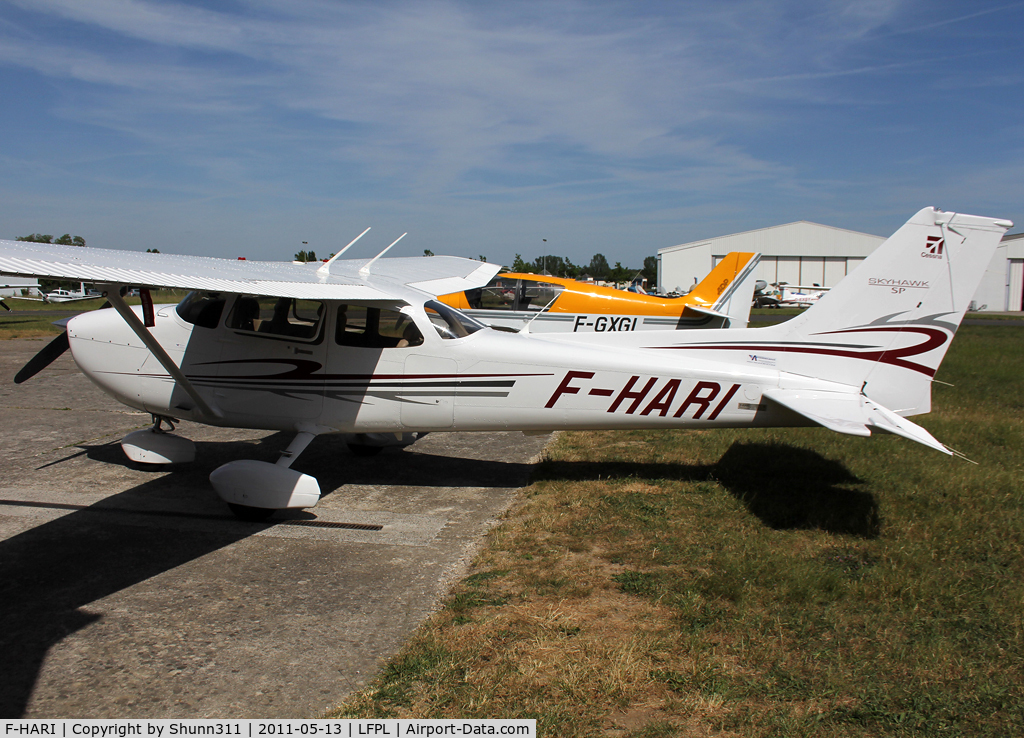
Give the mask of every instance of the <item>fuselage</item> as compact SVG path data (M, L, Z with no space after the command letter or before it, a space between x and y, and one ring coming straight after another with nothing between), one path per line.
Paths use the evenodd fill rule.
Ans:
M114 310L93 311L68 323L71 350L78 365L100 387L126 405L155 414L226 426L289 430L314 427L318 432L359 433L414 431L550 430L607 428L806 425L806 420L760 401L764 390L781 387L849 391L849 387L788 373L771 366L679 356L652 332L631 342L605 345L482 329L455 336L436 313L416 304L371 315L378 309L327 301L307 310L308 323L291 323L291 335L264 331L242 318L245 296L217 296L216 317L197 309L189 313L171 305L157 305L152 333L219 416L205 416ZM398 337L402 326L419 336L410 344ZM738 331L700 331L700 335L735 337Z
M581 333L606 333L705 327L713 321L712 317L686 309L692 305L709 308L711 303L698 297L666 298L629 292L610 287L542 275L509 273L500 275L484 288L441 296L438 300L465 312L489 326L517 331L529 324L532 332Z
M84 298L86 296L84 292L74 292L63 289L58 289L45 295L48 302L65 302Z

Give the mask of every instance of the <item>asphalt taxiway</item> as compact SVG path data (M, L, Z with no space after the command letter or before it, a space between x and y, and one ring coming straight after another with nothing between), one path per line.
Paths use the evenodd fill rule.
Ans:
M198 461L177 469L132 466L117 443L129 431L149 425L149 418L109 399L78 372L68 354L24 385L13 385L11 377L46 342L21 339L0 344L0 610L0 717L63 718L316 717L365 684L436 606L450 583L461 574L488 527L512 501L548 439L514 433L432 434L405 450L389 449L370 459L355 457L336 438L316 438L294 467L317 477L326 496L312 510L292 512L267 524L242 523L231 517L208 483L209 471L237 457L273 461L290 440L287 434L212 428L183 422L178 432L197 442Z

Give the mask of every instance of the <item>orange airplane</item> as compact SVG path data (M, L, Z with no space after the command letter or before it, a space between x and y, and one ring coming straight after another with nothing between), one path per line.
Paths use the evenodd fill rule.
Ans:
M687 295L671 298L630 292L564 278L524 273L501 273L484 287L440 296L439 300L470 315L491 327L508 330L534 332L609 332L703 328L742 328L747 326L755 283L754 274L761 254L731 252Z

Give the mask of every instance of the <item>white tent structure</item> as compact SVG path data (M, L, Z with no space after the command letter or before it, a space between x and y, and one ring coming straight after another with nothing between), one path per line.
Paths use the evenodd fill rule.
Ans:
M40 294L40 287L38 279L0 276L0 297L21 296L24 290L26 291L25 296L31 296L38 297Z

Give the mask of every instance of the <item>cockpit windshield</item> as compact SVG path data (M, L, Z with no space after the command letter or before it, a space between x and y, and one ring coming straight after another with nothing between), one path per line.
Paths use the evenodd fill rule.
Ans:
M442 339L451 339L462 338L486 327L485 325L463 313L437 301L431 300L424 304L426 315Z

